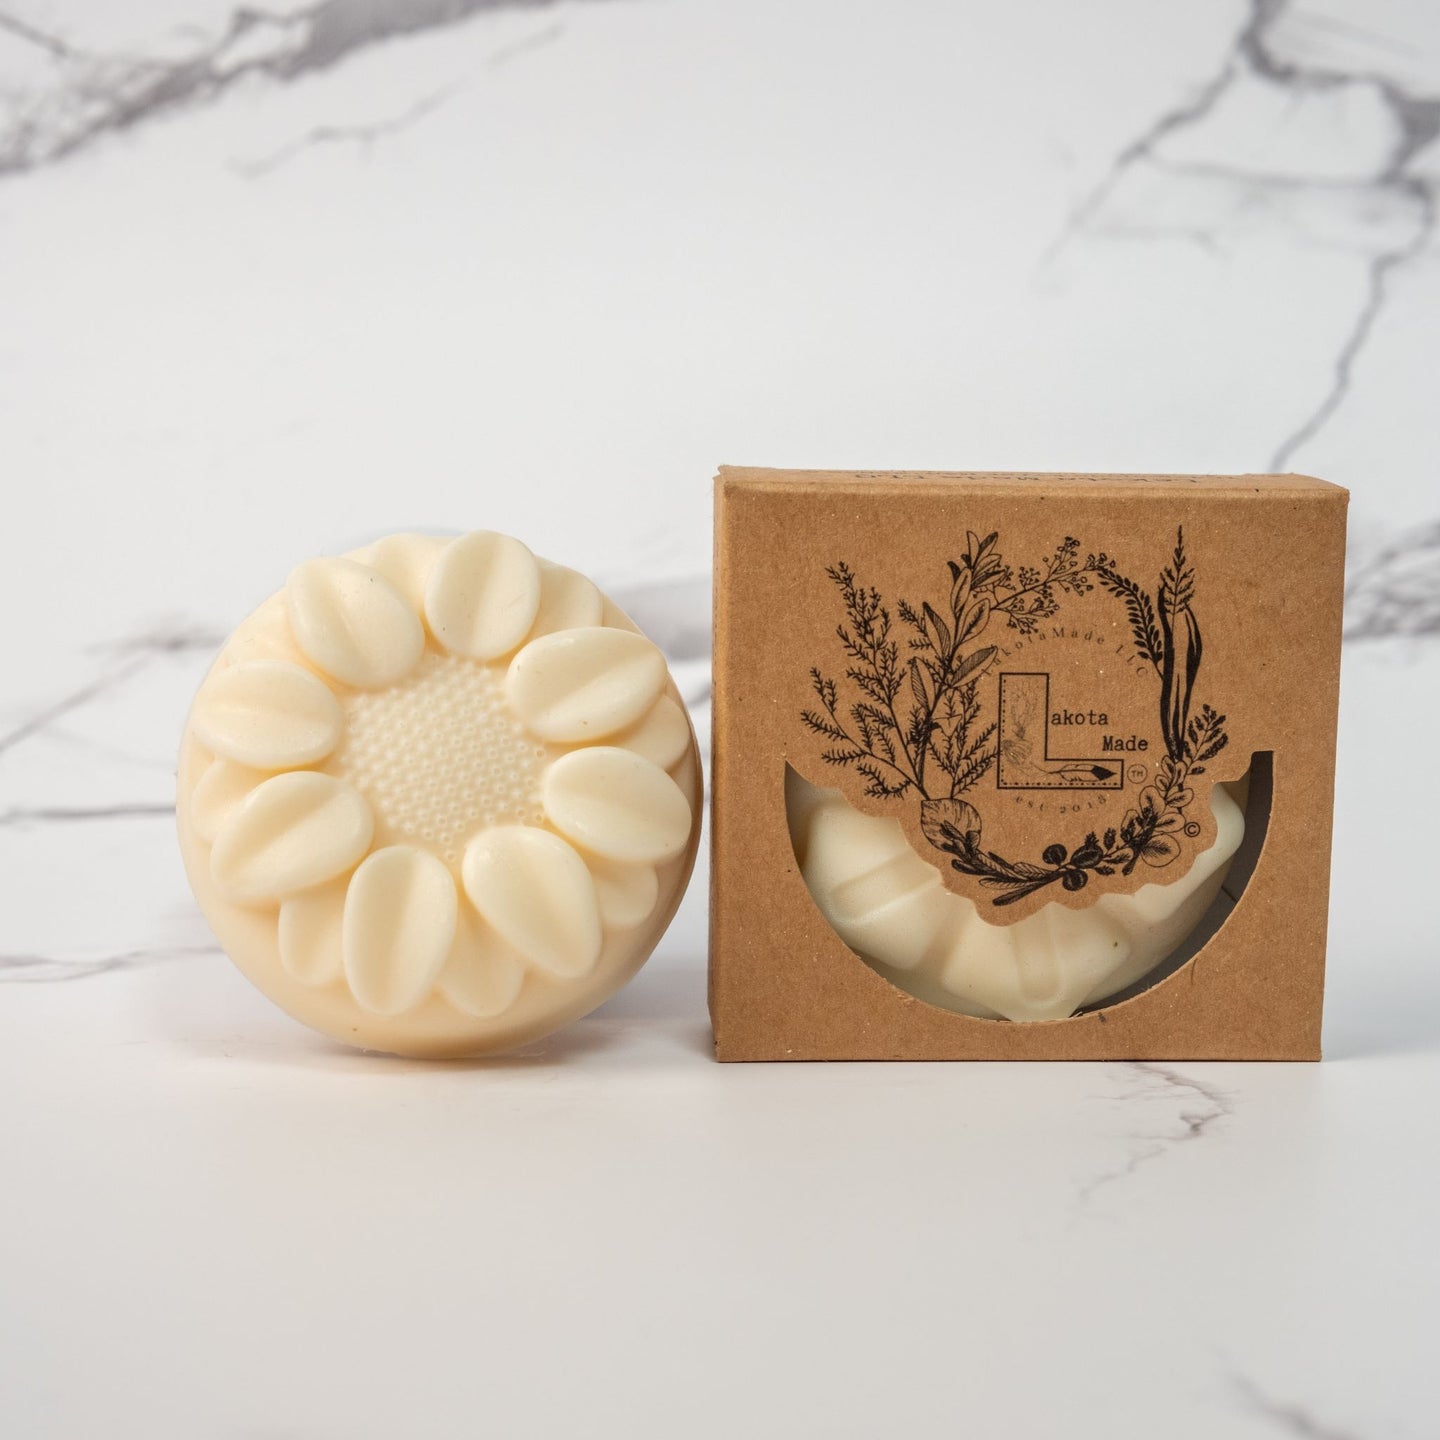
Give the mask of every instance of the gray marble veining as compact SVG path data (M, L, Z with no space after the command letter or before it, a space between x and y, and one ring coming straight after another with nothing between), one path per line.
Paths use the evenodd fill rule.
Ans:
M1385 206L1393 212L1357 256L1365 274L1361 300L1332 357L1330 383L1309 410L1277 441L1266 468L1285 472L1346 401L1369 340L1393 296L1397 273L1426 255L1436 230L1437 204L1434 146L1440 134L1440 74L1418 83L1409 72L1403 34L1392 48L1383 32L1328 26L1321 8L1301 0L1248 0L1248 13L1207 81L1161 114L1120 150L1107 172L1080 201L1051 255L1073 237L1091 230L1103 235L1111 212L1126 215L1125 185L1135 171L1146 170L1169 179L1172 190L1221 181L1227 193L1220 204L1199 200L1199 217L1190 221L1191 232L1212 243L1225 226L1227 208L1256 191L1281 199L1311 192L1340 207ZM1358 87L1373 92L1382 104L1392 130L1387 144L1373 157L1366 172L1340 181L1299 170L1288 173L1254 165L1249 136L1220 122L1222 106L1246 82L1271 87L1295 98L1332 95ZM1177 138L1194 136L1216 130L1218 158L1197 164L1171 158L1166 151ZM1140 218L1129 223L1143 233L1149 222ZM1153 233L1164 234L1164 216L1154 223ZM1363 637L1373 632L1362 624L1354 633Z
M235 6L220 26L177 55L140 55L98 52L14 14L0 12L0 30L41 51L53 64L53 75L12 103L8 123L0 128L0 177L25 173L71 156L101 139L128 131L176 110L211 101L250 76L287 84L337 66L352 56L389 41L462 24L478 16L506 9L553 9L560 0L317 0L285 10ZM414 122L442 100L434 95L416 103L394 119L366 127L318 127L295 145L349 139L365 142ZM262 173L289 158L286 150L254 163L253 173Z
M1139 1061L1126 1063L1123 1071L1135 1077L1139 1084L1126 1088L1121 1096L1139 1102L1161 1097L1175 1106L1162 1131L1148 1127L1127 1137L1130 1150L1122 1164L1092 1177L1076 1189L1076 1213L1088 1210L1098 1193L1133 1177L1143 1168L1166 1157L1174 1148L1201 1140L1221 1121L1234 1113L1235 1097L1215 1084L1192 1077L1173 1065Z

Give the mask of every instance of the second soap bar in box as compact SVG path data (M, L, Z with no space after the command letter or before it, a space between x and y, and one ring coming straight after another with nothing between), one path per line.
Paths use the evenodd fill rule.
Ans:
M716 649L711 1006L719 1058L1314 1058L1319 1054L1347 493L1309 477L848 473L724 469L717 482Z

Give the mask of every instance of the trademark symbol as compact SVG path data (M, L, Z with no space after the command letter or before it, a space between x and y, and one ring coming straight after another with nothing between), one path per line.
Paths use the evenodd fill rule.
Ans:
M1148 773L1146 767L1137 764L1128 767L1127 776L1131 783L1136 784L1142 784L1146 779Z

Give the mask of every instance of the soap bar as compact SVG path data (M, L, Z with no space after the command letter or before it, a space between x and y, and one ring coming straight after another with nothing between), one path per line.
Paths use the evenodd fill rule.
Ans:
M974 902L945 888L940 872L912 850L898 819L861 813L836 790L815 787L791 772L787 797L793 839L803 878L818 908L847 945L898 987L928 1002L981 1018L1026 1021L1062 1019L1119 993L1144 978L1192 932L1221 890L1229 864L1244 835L1244 813L1223 785L1212 786L1210 802L1218 837L1178 879L1166 884L1148 883L1131 894L1108 893L1083 910L1053 902L1009 926L984 920Z
M177 788L177 829L187 873L205 916L231 958L256 986L295 1018L350 1045L408 1055L445 1057L490 1053L532 1041L596 1007L640 968L673 916L693 864L698 839L701 775L693 729L661 653L593 583L575 571L537 558L515 538L484 531L453 538L398 533L348 555L308 560L230 636L194 699L182 741Z

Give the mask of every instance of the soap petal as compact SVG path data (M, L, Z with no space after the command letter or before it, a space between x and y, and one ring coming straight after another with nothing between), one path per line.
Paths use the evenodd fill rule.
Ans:
M572 978L586 974L598 959L602 941L600 916L594 883L583 859L565 840L546 831L524 826L501 826L483 832L470 842L463 857L462 876L465 890L483 919L510 945L534 965L559 977Z
M448 542L435 563L426 588L425 613L433 635L451 652L480 660L492 660L509 652L519 645L531 628L541 603L540 565L526 546L513 538L489 531L476 531Z
M633 632L604 627L588 627L554 632L528 643L511 662L505 683L508 702L527 728L542 741L576 743L604 738L635 724L651 709L665 684L667 673L663 655L649 640Z
M234 664L260 659L286 661L311 671L316 668L297 643L288 617L284 590L264 601L250 616L243 620L225 643L220 653L224 661Z
M589 864L594 883L603 924L611 929L630 929L644 922L654 912L659 892L658 875L653 866L592 859Z
M962 902L945 890L937 871L913 852L896 820L866 815L852 808L836 791L831 799L820 799L811 813L811 831L801 874L818 906L847 945L897 969L914 969L933 954L944 931L954 921L953 906Z
M332 983L343 975L342 923L347 881L342 879L301 892L283 901L280 907L278 929L279 952L283 968L294 979L307 986L321 987Z
M225 897L239 903L271 901L326 881L350 869L368 850L373 831L373 817L364 799L344 781L317 772L299 771L270 777L239 804L222 825L211 853L211 875Z
M281 770L312 764L330 754L340 739L343 717L336 697L320 679L298 666L281 660L249 660L212 673L199 689L191 715L191 731L200 744L217 755L261 770Z
M542 783L542 799L546 814L563 835L585 849L612 860L651 863L672 859L684 850L691 834L691 806L675 781L655 764L629 751L607 746L575 750L551 763Z
M1011 926L1011 938L1014 944L1015 988L1027 1010L1043 1014L1070 1013L1077 1002L1067 999L1067 992L1075 983L1071 971L1088 960L1096 928L1083 911L1073 911L1053 902Z
M523 959L506 945L494 931L477 920L462 906L454 942L439 981L440 991L453 1006L477 1018L491 1018L508 1010L518 997L524 982L525 968Z
M457 924L457 895L448 867L431 852L412 845L397 845L375 851L362 862L350 880L344 906L342 941L345 976L358 1004L371 1013L389 1016L401 1014L417 1006L432 990L451 950Z
M199 838L208 843L213 842L228 817L244 798L267 778L266 773L225 759L217 759L208 766L196 784L190 798L189 814L192 827Z
M668 695L662 695L643 719L610 740L611 744L637 753L664 770L671 770L688 751L691 740L690 724L685 712L679 704Z
M1018 997L1016 939L1011 926L990 924L970 906L957 926L952 945L941 971L941 985L959 1000L974 999L1005 1017L1024 1012ZM1064 1018L1060 1014L1049 1018Z
M447 538L407 532L386 536L363 553L363 561L383 576L407 602L417 615L423 614L424 598L430 575L440 554L449 542Z
M396 682L414 666L424 650L425 637L418 615L389 581L375 569L346 558L326 557L304 562L291 573L285 592L288 616L298 644L312 663L345 685L375 690Z
M575 570L546 561L540 561L541 587L539 608L527 638L533 639L559 630L599 626L603 619L604 598L596 586L587 578Z

